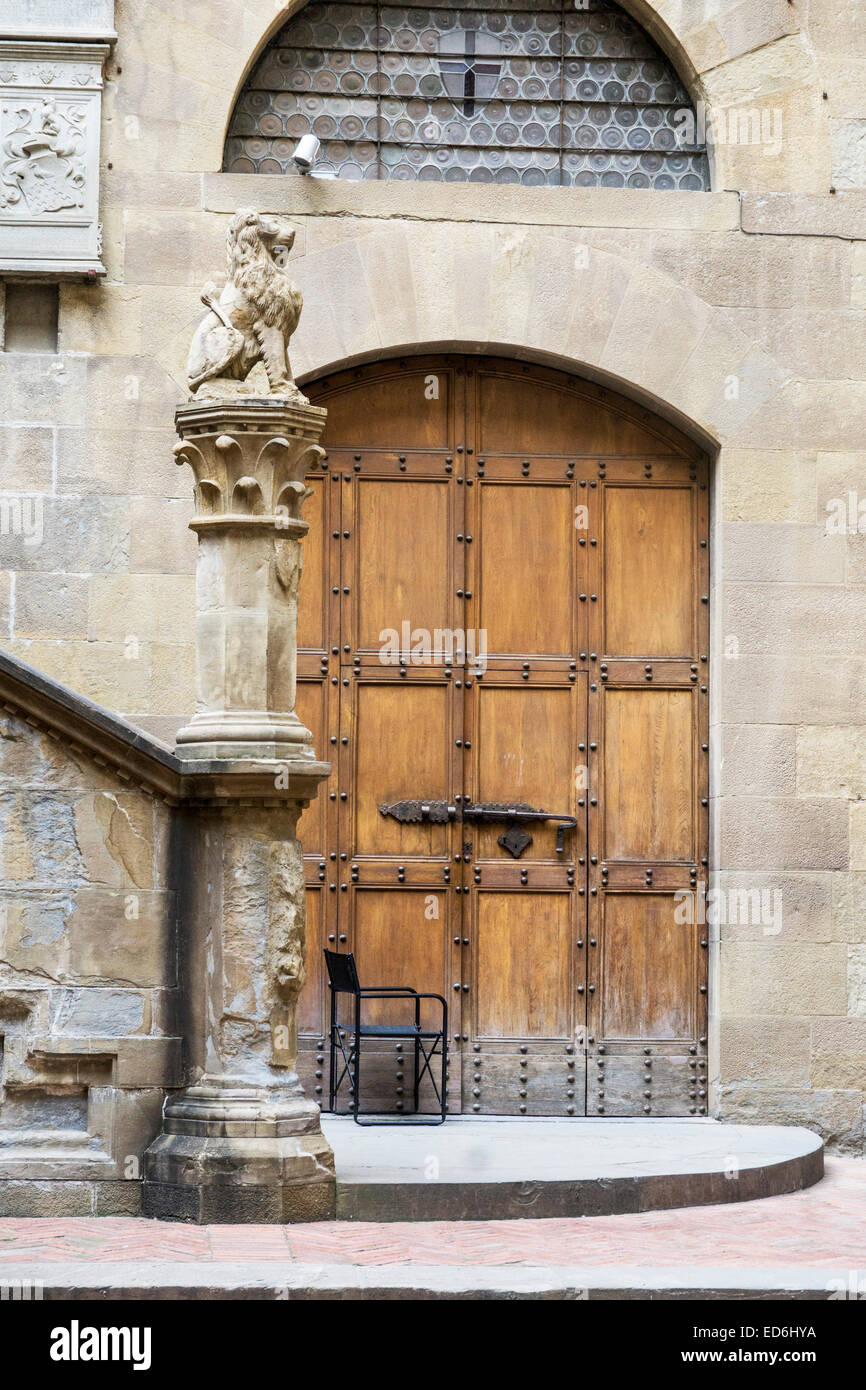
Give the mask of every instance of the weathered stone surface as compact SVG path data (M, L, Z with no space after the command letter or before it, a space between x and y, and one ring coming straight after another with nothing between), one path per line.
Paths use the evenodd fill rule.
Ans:
M88 634L92 639L122 643L132 637L140 643L148 642L176 644L180 647L191 647L194 635L194 582L191 574L134 573L93 576L89 585Z
M819 652L826 657L846 657L858 650L858 634L866 629L866 593L837 584L818 585L805 583L790 587L784 605L773 602L776 592L772 585L764 583L731 583L725 586L725 607L723 618L725 630L738 634L742 652L773 655L788 651Z
M318 183L281 176L217 173L203 175L204 203L207 212L231 213L239 206L254 202L263 211L299 218L313 217L325 223L332 218L391 220L400 217L417 221L575 227L574 190L459 183L452 186L434 185L423 189L411 182L381 181ZM662 204L649 190L594 188L581 188L579 222L582 227L694 228L706 231L733 230L739 228L739 207L736 195L722 192L703 195L699 200L675 190Z
M866 188L866 119L850 120L837 120L830 120L830 125L833 153L833 178L837 188L861 190Z
M866 870L866 803L858 802L850 803L850 867L854 870Z
M742 430L732 438L736 446L800 449L806 441L819 451L858 449L861 444L866 423L866 383L846 380L822 381L808 380L795 382L782 388L750 425L748 431Z
M856 310L789 309L759 307L728 310L730 316L750 342L756 340L777 366L780 384L786 378L829 380L844 378L852 363L866 357L866 315Z
M696 295L677 289L673 291L669 279L647 268L636 271L629 284L604 349L602 365L626 381L635 380L640 374L650 389L660 391L677 375L709 324L711 315L708 305ZM677 334L668 332L667 313L673 313L677 323ZM645 360L642 367L637 365L636 354L647 354L650 361Z
M721 1118L732 1121L765 1124L779 1123L803 1125L819 1134L825 1142L841 1152L862 1156L864 1139L862 1090L822 1090L763 1088L723 1085L720 1097Z
M130 505L130 570L136 574L175 575L194 573L196 549L195 540L188 527L194 509L188 500L160 500L132 498Z
M851 302L853 307L861 310L866 308L866 242L862 241L853 248Z
M843 241L826 238L803 239L780 236L745 237L722 232L700 237L675 232L656 235L653 242L653 262L679 285L684 285L716 307L753 308L847 309L850 305L851 246ZM796 450L811 440L807 437L792 444ZM744 439L743 448L753 447Z
M63 352L104 352L133 357L149 350L142 337L142 293L139 287L129 288L107 284L97 297L92 286L70 284L60 287L60 346Z
M53 475L54 430L46 427L19 425L3 426L0 432L0 456L4 460L0 485L3 491L51 491Z
M778 363L749 337L739 331L729 313L716 312L676 375L669 392L685 415L708 424L717 437L726 438L736 434L754 412L780 388L786 377Z
M796 760L797 795L802 796L842 796L851 799L862 799L866 794L866 728L850 725L844 727L808 726L796 730L797 747Z
M120 893L94 888L79 889L74 907L65 924L69 939L69 975L77 981L105 981L143 988L151 988L176 984L176 964L171 942L166 940L165 925L171 921L172 901L157 893L126 892Z
M836 930L840 938L853 942L866 943L866 873L853 873L833 876L833 917Z
M841 1015L846 1014L847 947L842 943L811 944L789 942L783 935L760 942L729 942L723 938L720 950L722 972L720 984L722 1012L730 1017Z
M164 205L158 209L151 208L129 211L125 221L125 250L124 273L129 283L136 285L156 284L167 285L184 285L199 290L202 264L220 265L224 258L225 222L220 218L204 216L196 211L168 210Z
M862 488L862 482L866 468L866 450L860 448L849 451L822 451L818 453L816 468L817 498L817 519L819 524L826 527L843 522L849 531L852 526L857 529L860 521L858 488ZM852 509L850 494L854 493L854 504Z
M724 526L721 539L725 550L725 578L732 582L763 583L790 583L795 580L798 585L817 584L844 584L846 571L846 541L844 536L828 535L824 527L816 526L740 524Z
M781 724L843 724L849 720L857 725L866 720L866 663L856 659L841 659L819 666L805 663L795 650L786 655L751 656L747 654L721 660L720 693L723 708L736 710L737 722ZM740 634L725 623L725 635L739 644Z
M799 941L815 943L852 940L848 922L836 912L833 893L846 875L832 872L775 872L723 870L713 877L713 882L724 896L725 920L722 930L726 941L764 941L769 937L781 937L787 942Z
M845 1019L816 1019L812 1026L812 1052L811 1083L815 1088L862 1089L864 1073L866 1073L866 1020L859 1018Z
M172 454L174 436L170 426L117 429L104 421L89 428L60 428L57 434L58 487L60 491L78 494L125 495L188 499L190 491L189 482L175 466Z
M841 192L836 196L820 196L784 193L746 193L742 199L741 224L745 232L771 235L836 236L862 241L864 221L866 217L866 199L862 194Z
M69 797L58 797L42 790L30 792L7 793L0 797L0 824L3 830L0 857L5 884L55 888L65 880L71 884L82 881L84 876L83 862L74 831L74 807Z
M0 566L22 571L69 572L76 575L124 569L129 562L128 503L123 498L77 498L45 497L41 502L41 524L37 543L29 544L26 535L0 532Z
M7 651L88 699L103 703L109 709L130 714L146 706L149 683L149 666L146 646L135 656L125 644L94 641L64 642L48 639L13 639L6 646Z
M92 1215L92 1185L86 1182L56 1181L36 1181L17 1182L0 1179L0 1217L54 1218L69 1217L88 1217Z
M52 1028L58 1034L78 1037L99 1036L123 1036L142 1032L145 1025L145 999L139 991L123 989L94 988L65 988L54 992L52 996Z
M722 778L720 790L724 795L743 796L782 796L793 795L796 788L795 733L793 729L768 725L730 725L723 728L721 762Z
M16 587L13 630L16 637L33 638L78 638L86 636L89 580L81 575L24 573L19 576Z
M850 1016L859 1017L866 1017L866 944L850 945L848 951L848 1012Z
M807 1019L776 1019L761 1016L752 1018L733 1018L724 1020L721 1036L721 1069L728 1085L752 1084L761 1087L808 1087L810 1083L811 1047L810 1025Z
M720 854L725 865L733 869L844 869L849 867L847 823L849 806L844 800L833 798L798 798L792 815L792 802L783 798L753 798L727 796L720 806ZM853 862L850 867L862 867Z
M800 27L800 18L786 0L771 0L767 3L756 5L750 0L742 0L722 10L714 17L713 25L724 42L726 59L733 59L755 50L798 31Z
M725 522L761 523L766 525L784 523L814 524L816 520L816 457L808 454L725 448L720 462L723 517Z

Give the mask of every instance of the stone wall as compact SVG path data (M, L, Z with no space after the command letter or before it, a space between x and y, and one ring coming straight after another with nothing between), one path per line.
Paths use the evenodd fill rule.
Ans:
M298 227L293 271L308 300L293 358L302 380L341 363L434 346L491 349L533 357L610 382L691 430L715 457L713 562L713 866L722 889L781 891L781 917L714 929L715 1105L721 1115L809 1122L837 1143L862 1152L866 1056L866 819L862 803L866 738L866 538L855 509L866 492L866 19L860 0L632 0L625 5L665 46L698 99L720 113L755 107L781 112L782 146L716 145L712 194L333 183L220 174L222 140L236 92L261 45L297 6L262 0L121 0L116 9L117 44L106 67L102 153L105 282L61 285L59 355L0 354L5 496L39 500L43 522L41 544L7 526L0 538L0 629L6 649L169 741L193 707L194 541L188 478L172 461L172 421L204 271L221 262L227 215L242 202L289 215ZM828 507L845 506L848 531L828 531ZM115 823L138 826L131 806ZM100 863L120 869L103 844Z
M178 970L169 809L144 789L133 789L112 769L12 713L0 720L0 1215L136 1213L140 1205L141 1156L159 1129L165 1088L181 1084L182 1048L176 1016Z

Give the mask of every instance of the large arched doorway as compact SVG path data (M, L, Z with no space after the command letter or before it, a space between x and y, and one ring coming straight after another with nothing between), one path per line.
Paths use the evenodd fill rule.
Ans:
M707 949L698 903L708 861L708 463L691 441L637 404L562 372L509 360L451 355L401 359L332 374L308 388L314 402L328 406L327 455L307 505L311 524L300 612L299 710L335 773L300 825L308 866L310 980L302 998L301 1076L311 1095L327 1098L321 945L354 950L367 981L441 992L450 1003L450 1109L493 1114L681 1115L707 1112ZM398 1106L412 1080L392 1042L367 1070L364 1098ZM574 819L570 821L475 818L478 807L518 803ZM414 821L406 800L434 806Z

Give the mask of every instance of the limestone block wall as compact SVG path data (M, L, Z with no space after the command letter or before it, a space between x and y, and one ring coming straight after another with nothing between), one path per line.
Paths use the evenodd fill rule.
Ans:
M290 216L298 228L292 270L307 300L292 359L302 380L344 362L440 346L528 355L614 384L690 429L715 458L713 564L713 886L725 891L725 921L712 925L715 1101L719 1114L809 1122L837 1143L862 1152L866 1074L866 817L863 813L866 680L866 474L866 15L859 0L632 0L624 4L665 46L694 93L716 116L757 108L781 119L779 147L727 142L714 146L712 194L334 183L221 174L222 142L235 95L262 44L296 7L265 0L120 0L116 7L117 44L106 67L101 174L105 283L61 285L58 355L0 353L2 501L35 508L37 540L13 520L0 527L0 644L18 656L169 741L193 708L194 541L188 480L172 461L173 417L202 284L222 261L227 216L243 202Z
M116 773L14 714L0 716L0 1213L13 1215L28 1182L27 1211L43 1201L45 1213L136 1212L139 1204L140 1155L158 1131L165 1088L180 1084L182 1057L175 1012L178 971L174 894L170 884L169 808L147 792L129 787ZM62 1178L58 1191L46 1180Z

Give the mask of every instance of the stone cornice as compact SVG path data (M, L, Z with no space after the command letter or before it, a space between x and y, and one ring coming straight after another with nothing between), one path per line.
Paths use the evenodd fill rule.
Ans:
M0 651L0 708L60 742L73 755L82 754L115 772L120 780L135 785L173 805L230 806L241 803L277 806L310 801L316 794L318 785L331 771L328 764L312 760L290 764L241 760L199 761L179 759L167 745L15 657ZM276 772L285 770L277 787Z
M114 0L62 0L31 0L26 9L20 0L0 0L0 39L23 38L53 43L80 41L100 41L112 44L117 40L114 12Z

